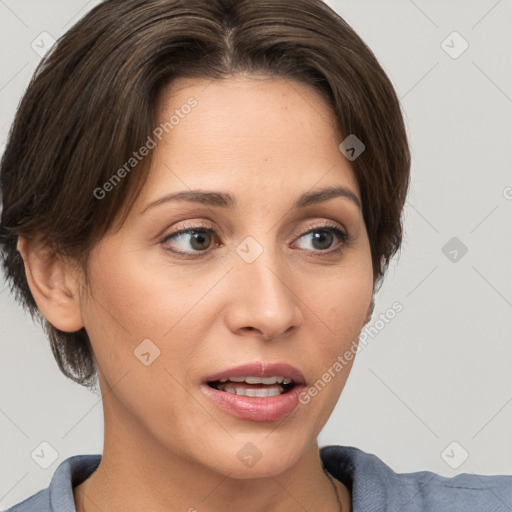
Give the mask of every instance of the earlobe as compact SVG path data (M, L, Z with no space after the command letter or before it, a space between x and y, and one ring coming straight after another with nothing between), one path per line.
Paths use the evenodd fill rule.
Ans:
M30 238L18 237L17 248L21 255L24 262L26 277L32 294L40 312L53 326L60 330L67 332L77 331L83 327L83 320L80 307L79 284L65 260L57 255L49 246L41 244Z

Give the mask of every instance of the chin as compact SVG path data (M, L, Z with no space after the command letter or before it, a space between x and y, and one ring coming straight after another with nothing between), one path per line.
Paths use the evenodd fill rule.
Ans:
M210 459L205 465L222 474L229 474L231 478L242 479L266 478L270 475L279 475L295 465L304 454L311 448L316 448L316 440L305 439L303 429L300 434L300 438L296 438L288 432L275 433L269 429L264 432L257 434L238 434L227 441L217 443L211 448ZM200 454L204 457L204 451Z

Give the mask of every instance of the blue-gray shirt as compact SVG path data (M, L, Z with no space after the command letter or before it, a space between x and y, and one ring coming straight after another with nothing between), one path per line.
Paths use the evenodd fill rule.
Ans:
M324 467L336 478L345 484L351 492L353 512L512 512L512 476L504 475L488 476L464 473L453 477L444 477L429 471L409 473L396 473L376 456L353 447L337 446L327 446L320 449L320 454ZM8 512L76 512L72 489L90 476L98 466L101 460L101 454L93 455L76 455L64 460L56 469L49 486L9 509Z

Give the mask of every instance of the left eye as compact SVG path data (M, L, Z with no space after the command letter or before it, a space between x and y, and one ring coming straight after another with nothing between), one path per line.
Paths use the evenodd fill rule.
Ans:
M321 251L325 251L330 249L333 242L333 239L338 238L342 246L348 239L347 234L339 228L335 226L323 226L321 227L313 228L299 238L302 238L313 235L310 240L314 247L312 249L306 248L306 250Z

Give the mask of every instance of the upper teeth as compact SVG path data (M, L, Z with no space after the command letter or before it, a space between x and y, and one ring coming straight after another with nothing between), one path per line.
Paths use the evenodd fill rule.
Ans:
M229 381L234 382L244 382L248 384L265 384L267 385L279 383L280 384L289 384L293 381L291 379L280 376L275 376L263 378L261 377L248 376L246 377L236 377L224 378L220 379L220 382L225 382Z

